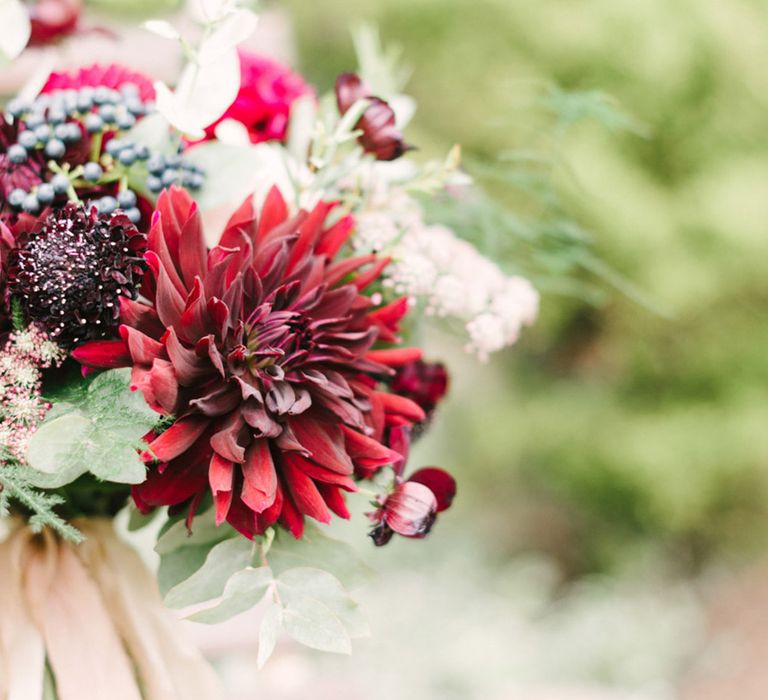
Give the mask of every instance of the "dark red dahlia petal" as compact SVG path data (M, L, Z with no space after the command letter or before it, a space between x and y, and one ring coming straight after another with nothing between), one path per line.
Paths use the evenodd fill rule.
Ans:
M283 475L294 502L300 512L324 523L330 523L331 515L326 504L312 479L301 470L294 466L290 460L284 459L281 463Z
M163 462L172 460L187 451L200 437L210 425L210 420L202 416L187 416L177 420L164 432L149 444L142 457L147 461L156 460Z
M208 473L209 483L214 499L216 525L222 524L226 519L233 501L233 491L234 463L214 452L210 460Z
M242 467L244 480L241 495L243 501L256 513L262 513L274 504L277 488L277 476L268 441L263 438L252 442L246 452L246 457Z
M127 344L121 340L107 340L105 341L92 341L76 348L71 353L73 358L81 364L90 367L102 369L118 368L130 366L132 361Z

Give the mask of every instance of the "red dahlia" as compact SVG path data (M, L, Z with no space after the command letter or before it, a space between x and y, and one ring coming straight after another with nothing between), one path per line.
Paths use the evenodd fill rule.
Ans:
M408 306L401 302L378 308L363 292L378 277L388 261L374 256L336 259L352 229L352 217L343 217L330 227L324 224L335 204L321 203L312 211L289 218L286 206L276 188L271 191L258 220L248 199L232 217L213 250L206 250L196 205L183 190L172 188L161 195L148 239L147 271L141 293L150 301L121 300L121 340L94 342L80 347L72 354L91 367L133 366L133 384L157 410L175 418L170 428L150 441L144 456L149 466L148 480L134 488L134 500L144 512L159 505L189 506L190 519L208 488L213 494L218 522L227 521L249 538L278 522L300 537L305 514L326 523L333 513L348 518L343 492L356 490L353 477L367 477L400 457L381 442L388 425L423 420L424 412L412 401L378 389L383 378L392 374L390 367L415 360L420 352L409 348L372 349L380 335L391 339Z

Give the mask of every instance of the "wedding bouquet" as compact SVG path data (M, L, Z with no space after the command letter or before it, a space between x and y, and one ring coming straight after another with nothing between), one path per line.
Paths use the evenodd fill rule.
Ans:
M424 198L446 198L459 205L473 186L460 167L457 147L441 162L416 163L402 134L415 103L400 92L400 76L368 32L362 46L360 72L340 75L331 94L319 95L301 76L267 58L237 48L253 29L256 16L232 2L199 2L195 37L183 36L167 21L147 22L147 29L181 46L188 60L173 88L126 66L104 64L38 75L6 106L0 128L0 507L9 527L0 558L0 696L77 698L108 697L211 697L210 680L167 681L152 664L184 669L193 651L171 658L182 642L152 617L165 646L144 639L138 589L152 588L137 572L138 558L113 534L110 521L128 507L131 529L153 524L159 558L158 584L166 605L207 623L222 621L265 600L258 663L270 656L279 630L314 648L344 653L366 626L348 591L363 570L350 547L325 535L321 525L349 516L348 496L370 501L367 524L374 545L385 545L394 535L422 539L454 498L457 484L443 468L409 465L410 444L426 430L449 381L444 365L423 357L417 329L431 317L453 325L480 360L510 344L537 315L538 295L526 278L508 275L455 232L425 218ZM84 638L82 654L97 649L111 675L88 666L90 689L77 685L84 658L77 649L78 634ZM16 38L30 34L27 15L15 13Z

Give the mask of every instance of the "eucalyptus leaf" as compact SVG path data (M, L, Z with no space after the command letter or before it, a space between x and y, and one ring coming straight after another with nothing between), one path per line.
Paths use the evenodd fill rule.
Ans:
M233 537L217 544L209 551L202 566L189 577L169 590L165 596L164 601L169 608L180 608L214 599L222 595L230 578L251 564L254 553L254 544L244 537Z
M210 624L222 622L253 607L263 599L273 581L272 573L268 566L257 568L248 568L235 573L227 582L222 595L222 600L215 606L196 613L187 618L193 621Z
M332 538L323 533L320 528L310 523L306 523L303 537L299 541L283 530L277 530L268 555L268 561L276 576L289 569L300 567L308 567L328 571L340 581L346 588L353 590L367 583L372 578L372 571L360 558L355 549L346 543Z
M88 383L87 390L60 388L59 393L63 400L54 404L51 411L30 440L26 460L31 468L30 484L44 488L56 488L71 482L86 472L90 472L100 479L120 483L135 484L146 478L146 468L139 455L143 437L157 422L158 416L146 403L141 393L130 391L130 368L106 371L97 375Z
M338 653L351 654L351 638L344 625L329 607L315 599L306 597L298 598L289 605L283 608L282 616L283 626L286 632L295 640L307 646L323 651Z
M276 580L278 592L283 605L289 608L304 605L308 599L324 605L341 621L351 638L369 635L368 624L357 603L352 599L339 580L327 571L306 567L301 567L283 572Z
M38 474L32 473L29 478L33 485L48 488L57 488L73 481L88 470L87 462L68 459L70 455L78 450L91 429L91 423L84 415L72 412L64 414L44 422L32 436L29 442L27 454L27 461Z
M257 668L261 669L272 655L277 641L277 637L282 624L282 607L274 601L267 610L263 618L259 631L259 638L257 660Z
M178 548L161 557L157 575L158 587L162 596L166 596L170 590L187 580L203 566L211 549L211 544L198 545Z
M215 515L212 508L195 516L190 530L188 529L184 518L180 518L174 521L169 521L162 528L154 549L161 557L181 547L188 547L200 545L211 545L226 539L238 536L235 532L228 528L218 527L215 522Z

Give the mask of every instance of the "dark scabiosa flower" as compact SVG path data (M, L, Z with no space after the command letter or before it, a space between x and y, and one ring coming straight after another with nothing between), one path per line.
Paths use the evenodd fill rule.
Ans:
M62 208L41 219L29 232L21 237L18 247L10 253L8 265L8 295L17 300L28 321L37 323L51 338L64 347L72 347L87 340L111 335L117 326L121 299L135 299L146 265L142 255L147 240L121 211L100 217L93 208L88 212L82 204L69 203Z
M89 367L133 366L133 384L156 410L175 418L170 427L149 442L144 457L149 467L147 480L133 489L134 500L143 512L162 505L188 508L190 521L203 494L212 491L218 523L225 521L250 538L278 522L300 538L305 515L327 523L332 513L347 518L343 492L356 490L354 477L367 477L400 457L381 442L388 426L394 422L423 420L424 412L411 400L377 389L394 367L419 359L420 350L398 347L375 349L382 322L393 332L396 321L387 313L385 322L376 316L378 309L364 291L377 279L389 261L372 255L336 259L352 230L353 220L347 215L328 227L325 223L335 204L322 203L291 218L277 189L271 190L258 219L250 199L233 215L214 249L206 250L197 206L185 191L174 187L160 195L148 241L148 270L141 293L149 302L122 299L120 340L87 343L72 354Z
M206 129L206 137L210 139L214 138L215 128L220 122L226 119L236 120L246 126L251 142L256 143L273 140L281 141L285 139L292 105L297 98L304 96L313 96L314 92L304 81L302 77L279 63L267 58L239 49L241 73L241 85L236 99L220 119Z
M365 152L373 154L377 160L388 161L395 160L413 147L404 143L402 133L396 128L394 111L386 101L372 95L359 76L346 72L338 77L335 84L335 91L338 108L342 116L358 100L366 98L371 102L354 128L362 130L362 134L358 139Z
M375 524L370 535L377 547L387 544L395 533L408 538L424 538L430 531L438 514L450 507L456 492L456 481L444 470L432 466L415 471L407 481L398 481L392 493L380 500L378 510L370 515Z

